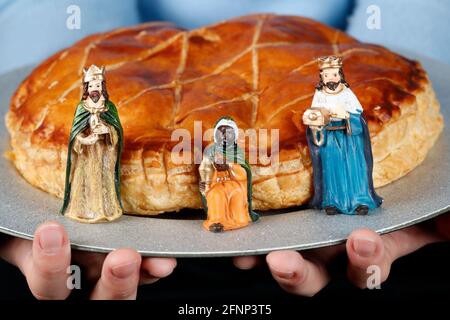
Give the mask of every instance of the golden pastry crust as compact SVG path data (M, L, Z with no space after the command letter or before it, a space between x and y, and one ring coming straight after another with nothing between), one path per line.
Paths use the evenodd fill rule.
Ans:
M111 99L117 106L124 129L124 152L122 160L122 199L126 211L146 215L201 206L198 185L198 165L182 165L173 163L170 150L174 144L170 136L176 128L185 128L192 133L195 119L203 121L203 129L212 128L216 119L223 115L233 116L240 128L280 129L279 163L267 166L253 165L253 193L255 209L285 208L305 203L311 195L312 171L305 138L305 128L294 121L310 105L318 77L316 58L323 55L336 54L343 56L347 82L362 103L371 134L374 157L374 183L377 188L400 178L422 162L442 130L443 121L432 86L420 64L400 56L380 46L361 43L342 32L305 18L273 15L253 15L190 31L184 31L169 23L150 23L90 36L51 57L37 67L19 87L12 99L6 122L11 137L12 159L19 172L33 185L59 197L63 194L68 137L75 108L80 98L82 68L91 64L105 65L107 70L107 84Z

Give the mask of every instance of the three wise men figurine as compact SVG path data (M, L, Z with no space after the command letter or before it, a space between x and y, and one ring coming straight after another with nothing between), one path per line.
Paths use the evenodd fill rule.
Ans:
M217 122L214 129L214 143L205 148L202 161L199 168L200 178L200 182L199 187L202 199L204 209L207 215L207 219L203 223L204 228L212 232L220 232L245 227L251 222L258 220L259 216L252 209L252 176L250 167L246 160L243 151L237 146L238 132L238 127L232 118L228 117L222 117Z
M105 74L105 68L93 65L87 70L83 70L83 92L81 100L77 106L70 134L67 161L64 201L61 213L68 217L81 222L91 223L115 220L123 214L120 193L120 160L123 142L123 131L116 107L109 99L106 87Z
M317 209L324 209L329 216L338 213L349 214L366 215L370 210L380 206L383 200L374 190L372 174L373 161L369 131L366 121L362 113L363 109L357 98L351 90L345 79L342 67L342 58L334 56L318 58L320 77L310 109L307 109L303 115L303 123L308 126L307 133L307 139L313 166L313 174L314 194L310 202L310 206Z

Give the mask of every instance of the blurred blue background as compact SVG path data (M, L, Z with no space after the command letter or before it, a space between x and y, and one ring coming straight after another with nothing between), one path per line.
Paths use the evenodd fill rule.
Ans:
M228 18L246 14L267 12L307 16L346 31L362 41L382 44L389 47L408 49L450 64L450 0L262 0L90 0L0 0L0 42L3 46L0 50L0 74L22 66L39 62L53 53L71 44L89 34L152 20L160 20L171 21L185 28L193 28ZM79 19L75 18L79 8Z

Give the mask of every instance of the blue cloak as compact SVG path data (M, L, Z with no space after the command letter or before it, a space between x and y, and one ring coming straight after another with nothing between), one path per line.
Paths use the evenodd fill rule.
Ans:
M366 120L361 113L351 113L348 125L352 128L349 135L346 130L325 130L330 126L345 126L347 120L333 121L324 128L324 144L319 147L315 145L312 139L312 131L307 128L307 140L312 161L314 194L309 204L311 208L322 209L328 206L336 207L339 212L346 214L354 214L357 207L361 205L365 205L372 209L380 206L383 200L375 191L373 184L372 172L373 168L373 159L369 132Z

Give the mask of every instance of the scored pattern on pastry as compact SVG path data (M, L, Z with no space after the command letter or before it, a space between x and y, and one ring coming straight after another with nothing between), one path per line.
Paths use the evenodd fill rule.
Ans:
M80 98L82 68L94 64L106 66L108 92L118 108L125 131L123 165L125 205L140 214L200 206L196 189L197 177L195 165L174 165L170 159L171 133L177 128L184 128L193 133L195 120L202 120L202 130L212 128L217 118L223 115L232 115L241 129L254 128L279 129L280 145L280 163L272 167L254 165L255 206L261 208L279 208L303 203L311 193L310 183L311 171L303 126L293 122L293 115L302 113L308 107L318 81L317 56L337 54L343 57L346 79L363 105L373 141L375 162L374 181L379 186L399 178L420 163L442 129L439 107L426 74L419 63L400 56L380 46L361 43L342 32L305 18L267 14L237 18L187 32L167 22L153 22L90 36L46 60L23 82L12 99L6 123L11 134L16 166L29 182L60 197L62 184L59 178L64 168L67 141L74 110ZM424 145L415 157L405 158L404 152L415 145ZM45 181L45 168L52 168L56 183ZM26 166L36 166L39 161L42 171L25 172ZM41 159L47 150L56 163ZM160 200L155 194L168 198Z
M281 46L291 46L293 42L273 42L258 44L259 39L264 23L270 16L265 15L256 19L252 41L247 48L227 61L218 66L210 73L202 76L180 80L186 65L190 34L199 34L199 30L189 31L180 31L166 40L147 50L135 60L128 58L125 54L120 62L105 65L109 73L126 65L128 61L144 61L177 42L181 43L180 61L173 80L166 83L147 87L137 93L133 96L119 101L118 107L131 102L151 90L166 89L174 90L173 120L176 118L181 100L183 84L203 80L223 72L246 54L251 53L252 57L251 61L252 79L251 86L252 90L239 96L224 100L220 100L210 104L196 107L188 112L185 116L200 110L217 107L217 105L249 100L252 106L251 115L251 127L256 124L259 101L258 82L259 69L258 60L258 47L273 48ZM82 68L88 66L87 62L90 54L98 45L105 41L130 30L126 28L101 35L95 40L84 47L84 53L76 73L77 78L62 94L59 98L49 102L43 109L34 129L38 129L43 123L48 113L48 108L53 105L64 102L67 96L76 89L80 89L80 81L77 77L81 75ZM265 124L282 111L289 107L312 97L312 93L300 96L278 107L273 115L266 120ZM339 54L339 46L338 41L341 31L335 30L332 41L329 41L330 48L329 53ZM341 53L344 58L354 53L363 52L378 53L373 48L350 48ZM142 29L154 26L172 26L171 24L157 22L144 25L134 28L138 38L143 36ZM310 60L291 70L291 73L298 72L307 67L316 65L316 55ZM53 61L41 81L46 79L57 63L67 55L67 51L63 51L58 59ZM394 80L384 77L379 77L365 81L386 80L403 89L402 85Z
M198 110L202 110L216 106L222 103L226 103L250 100L252 104L252 124L255 125L259 101L258 82L259 69L258 62L258 49L261 47L266 48L292 45L292 42L275 42L258 44L258 40L264 23L268 16L263 16L258 18L254 28L254 32L251 44L244 50L229 60L216 67L211 73L198 77L191 78L180 81L180 78L186 66L187 54L189 43L189 38L191 34L197 34L199 30L189 31L180 31L176 34L168 39L149 49L136 60L132 60L125 55L121 61L109 65L105 64L108 71L113 71L126 65L127 61L143 61L160 52L176 42L182 42L182 47L179 65L177 69L176 76L172 81L162 84L145 88L130 98L118 101L118 106L126 104L139 97L143 94L151 90L171 88L174 90L175 102L173 107L175 116L181 101L181 92L184 83L190 83L206 79L211 76L219 74L231 66L239 59L249 52L252 54L251 64L252 76L251 91L230 99L217 101L208 105L200 106L190 111L190 113ZM35 130L42 124L47 113L47 108L55 104L63 103L68 95L76 89L80 89L80 81L78 78L82 73L82 68L87 66L89 55L96 47L104 41L129 30L125 28L101 35L95 40L87 44L84 48L84 54L80 62L77 72L77 78L62 94L59 98L49 102L43 109L43 117L37 121ZM294 104L312 97L313 93L298 97L277 108L277 113ZM337 30L334 32L333 41L329 41L330 49L330 53L339 54L338 40L341 32ZM138 37L142 37L143 33L142 29L159 25L172 27L170 23L153 22L135 28ZM341 53L343 57L359 52L368 52L377 53L374 49L366 48L351 48ZM58 62L67 55L67 51L63 51L57 60L53 61L41 80L45 80ZM314 56L311 60L299 66L290 72L300 72L303 68L316 65L316 57ZM379 77L371 80L382 80L391 81L396 85L403 86L399 83L387 78Z

